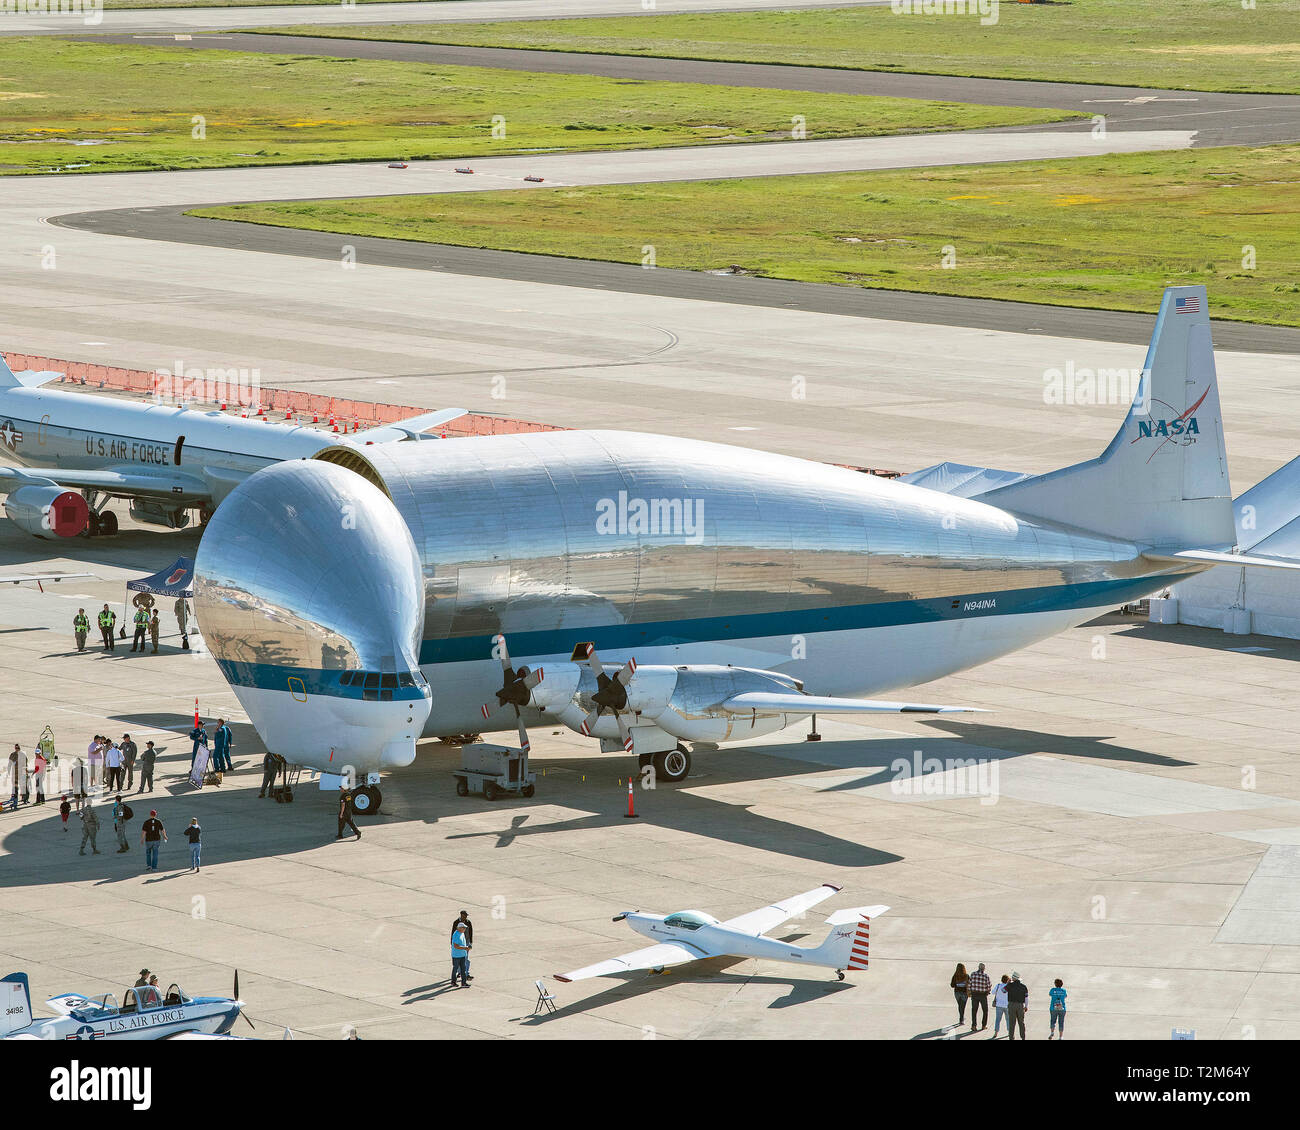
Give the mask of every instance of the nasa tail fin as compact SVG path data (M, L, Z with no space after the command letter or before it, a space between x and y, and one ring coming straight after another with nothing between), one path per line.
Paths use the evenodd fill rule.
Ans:
M1234 520L1205 287L1199 286L1166 287L1135 399L1122 426L1103 453L1094 459L983 493L980 500L1025 516L1067 524L1160 550L1229 549L1235 544Z
M825 941L813 951L811 956L820 964L841 970L864 970L868 969L870 922L871 917L882 915L890 909L884 904L837 911L825 920L833 927Z
M30 994L27 975L23 973L13 973L0 979L0 1037L15 1033L31 1025L32 1017Z

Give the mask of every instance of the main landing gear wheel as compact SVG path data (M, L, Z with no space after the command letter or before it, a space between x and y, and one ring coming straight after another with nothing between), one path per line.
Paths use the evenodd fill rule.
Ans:
M657 781L676 783L686 779L690 772L692 762L691 755L684 745L679 744L676 749L653 755L653 762Z
M834 972L836 972L838 980L843 981L845 977L844 971L838 969Z
M353 809L358 815L368 816L376 814L379 810L382 798L380 790L374 786L367 785L355 790L353 794Z
M112 536L118 533L118 520L115 512L106 510L101 512L98 516L98 534L102 536Z

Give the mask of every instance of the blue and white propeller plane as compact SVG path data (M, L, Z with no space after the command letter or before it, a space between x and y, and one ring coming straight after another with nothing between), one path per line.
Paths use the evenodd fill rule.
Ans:
M184 1035L227 1035L242 1014L243 1002L238 999L238 977L236 972L234 997L190 997L173 983L164 994L154 986L142 985L126 989L120 1006L111 993L92 998L72 992L47 999L46 1005L58 1015L50 1018L33 1017L27 974L14 973L0 979L0 1039L79 1040L121 1039L149 1040L174 1038Z
M664 915L628 910L612 918L614 922L625 921L634 931L651 939L655 944L554 977L562 983L641 970L661 972L667 967L710 958L731 956L764 959L834 969L841 981L846 971L868 970L870 921L891 909L884 904L838 910L824 920L833 928L819 946L803 947L764 935L842 890L830 883L749 913L721 922L702 911L690 910Z

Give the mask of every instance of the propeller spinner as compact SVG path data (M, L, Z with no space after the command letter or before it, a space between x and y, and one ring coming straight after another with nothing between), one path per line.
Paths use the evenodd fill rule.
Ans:
M497 709L513 706L517 717L521 748L525 752L529 752L530 746L520 708L529 705L532 690L543 681L543 668L530 671L526 665L514 670L504 635L499 633L493 640L502 665L504 678L502 687L496 691ZM484 704L481 709L484 719L490 718L494 708L489 704Z

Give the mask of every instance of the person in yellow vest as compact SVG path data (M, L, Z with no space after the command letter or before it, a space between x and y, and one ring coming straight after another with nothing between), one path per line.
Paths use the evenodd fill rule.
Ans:
M98 625L100 629L105 651L111 652L115 650L113 635L116 621L116 614L109 608L108 603L104 605L98 616Z
M136 652L137 648L142 653L145 649L146 635L149 623L149 613L142 607L138 607L133 618L135 628L131 652Z
M74 619L74 633L78 652L84 652L86 640L89 631L90 623L84 608L80 608Z

